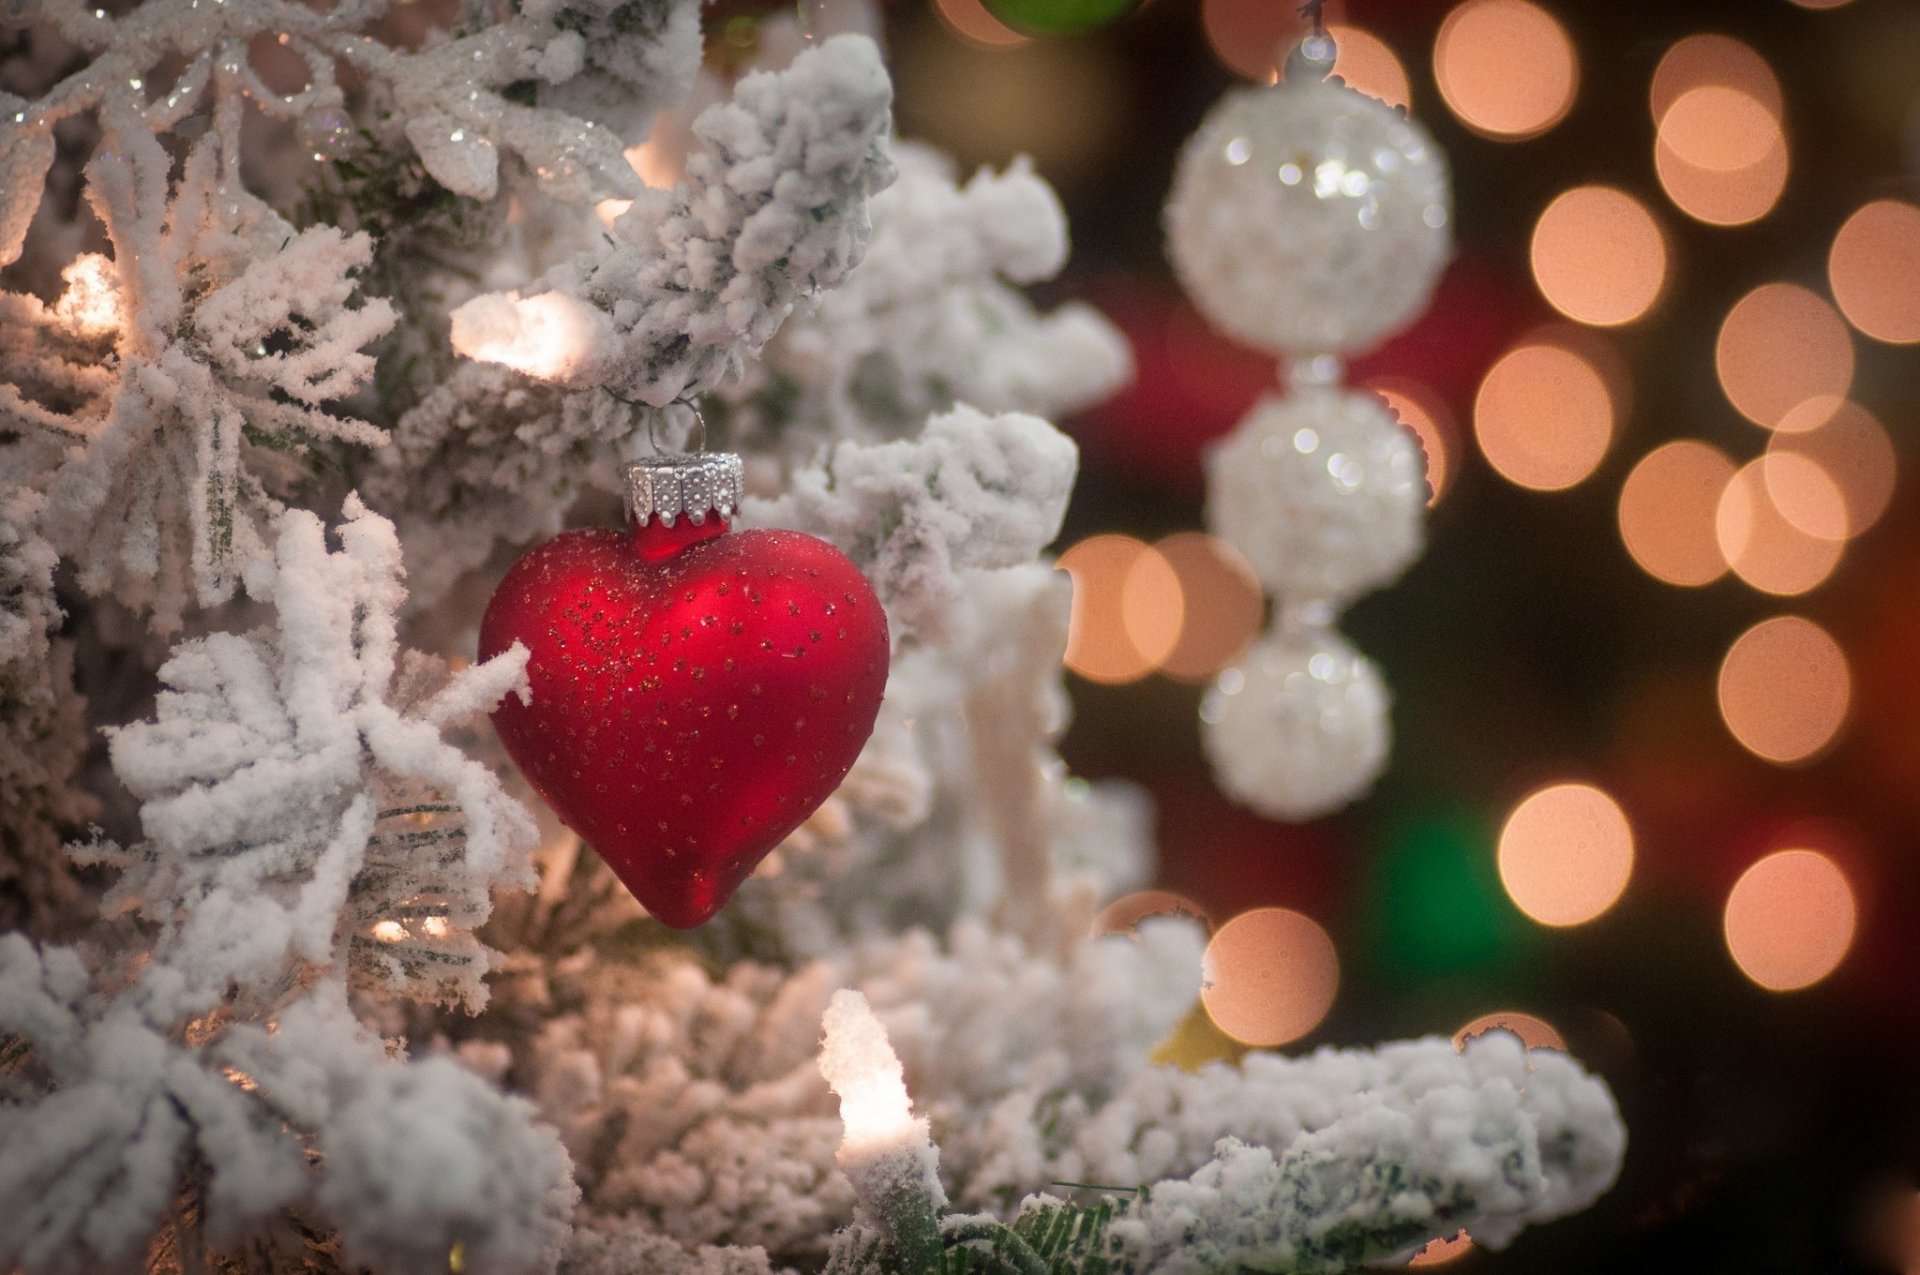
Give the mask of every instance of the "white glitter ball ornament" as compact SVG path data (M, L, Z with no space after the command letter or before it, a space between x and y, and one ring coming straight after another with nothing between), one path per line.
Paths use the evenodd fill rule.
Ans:
M1450 253L1451 194L1445 157L1424 128L1379 101L1334 82L1307 78L1270 87L1231 90L1210 113L1182 152L1166 214L1170 257L1187 292L1214 325L1242 341L1274 352L1337 353L1369 349L1421 312Z
M1345 601L1393 580L1421 553L1426 498L1425 461L1419 444L1374 394L1317 387L1261 400L1235 430L1207 454L1209 529L1241 551L1265 588L1289 602Z
M1296 821L1314 818L1342 807L1365 791L1383 770L1389 750L1389 693L1377 667L1332 629L1311 628L1264 634L1238 663L1222 672L1201 706L1203 743L1220 786L1231 798L1270 818Z

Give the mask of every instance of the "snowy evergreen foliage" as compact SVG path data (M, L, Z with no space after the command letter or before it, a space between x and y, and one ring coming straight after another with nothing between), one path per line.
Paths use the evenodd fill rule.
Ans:
M1607 1090L1569 1059L1489 1037L1461 1053L1439 1040L1175 1071L1149 1058L1195 1003L1202 934L1179 920L1091 939L1099 903L1151 876L1149 817L1137 792L1071 779L1059 759L1069 584L1045 562L1076 472L1074 444L1045 420L1111 393L1129 369L1119 333L1084 305L1041 314L1018 290L1060 270L1068 247L1059 201L1023 161L962 181L939 155L889 138L890 84L871 41L783 34L782 63L686 105L702 55L698 0L521 0L512 4L27 0L0 8L0 519L0 1269L31 1272L449 1270L497 1275L734 1275L895 1269L907 1241L884 1174L868 1174L820 1069L823 1015L893 1060L911 1110L913 1232L931 1271L1347 1269L1465 1227L1488 1245L1595 1199L1618 1169L1622 1135ZM530 799L479 715L527 686L521 649L471 664L479 608L506 555L566 526L611 519L623 461L645 450L656 410L692 402L749 457L745 523L806 529L839 545L874 581L896 643L881 721L848 778L703 931L671 936ZM677 186L647 190L624 150L667 127L692 139ZM1035 1195L1067 1180L1136 1188L1102 1205ZM826 0L820 30L874 27L864 0Z

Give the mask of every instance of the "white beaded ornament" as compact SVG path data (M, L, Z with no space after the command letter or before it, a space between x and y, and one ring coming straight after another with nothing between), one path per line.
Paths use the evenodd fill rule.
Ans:
M1270 818L1304 821L1337 810L1365 791L1383 770L1389 747L1389 693L1377 667L1334 630L1314 627L1263 634L1236 665L1224 672L1202 702L1203 742L1219 784L1230 797Z
M1343 353L1369 349L1421 312L1450 253L1450 195L1446 159L1423 127L1376 99L1314 76L1311 61L1295 58L1286 81L1274 87L1233 89L1209 114L1181 154L1165 215L1171 259L1186 291L1214 326L1255 347L1280 351Z
M1238 547L1266 590L1293 603L1308 601L1343 602L1393 581L1421 551L1427 489L1421 447L1375 394L1316 387L1283 397L1265 397L1231 435L1209 453L1207 518L1210 531Z
M1166 213L1170 258L1193 302L1226 333L1291 360L1288 395L1265 397L1208 456L1208 526L1242 553L1292 626L1279 623L1218 678L1202 707L1203 742L1224 792L1265 815L1298 821L1329 813L1362 794L1384 768L1389 742L1388 695L1379 671L1330 627L1338 607L1398 576L1421 552L1426 491L1423 453L1377 396L1340 389L1340 355L1369 348L1422 311L1450 251L1451 196L1445 159L1424 129L1390 107L1324 77L1334 60L1333 42L1316 33L1294 50L1281 86L1231 91L1211 113L1182 153Z

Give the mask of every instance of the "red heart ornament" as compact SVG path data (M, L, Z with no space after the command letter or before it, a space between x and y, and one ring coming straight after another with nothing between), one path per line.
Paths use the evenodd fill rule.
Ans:
M831 544L803 533L774 530L728 531L725 517L708 515L698 524L646 516L627 532L593 530L564 533L523 556L504 577L481 621L480 655L486 659L520 641L529 649L530 704L510 694L492 717L514 762L563 821L599 853L651 914L670 926L689 929L710 919L765 855L813 812L843 780L873 729L887 678L889 642L885 615L864 575Z

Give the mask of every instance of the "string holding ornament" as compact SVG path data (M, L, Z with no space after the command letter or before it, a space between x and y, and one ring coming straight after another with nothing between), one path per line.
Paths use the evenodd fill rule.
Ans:
M671 927L690 928L711 919L760 861L838 788L872 732L887 681L890 641L884 610L864 576L837 548L813 536L786 530L731 530L744 492L743 464L738 454L705 452L706 426L695 406L696 450L674 453L660 446L655 410L647 421L656 456L626 466L629 528L567 531L528 552L507 572L485 611L479 641L483 659L521 642L528 648L529 699L507 698L492 717L510 756L559 817L602 857L651 914Z
M1240 661L1220 674L1202 707L1203 741L1224 792L1274 818L1301 820L1334 811L1367 790L1389 755L1389 696L1380 671L1333 628L1339 612L1361 594L1392 582L1422 550L1426 494L1420 447L1375 394L1343 387L1344 357L1373 347L1424 309L1450 253L1451 195L1444 156L1424 129L1410 118L1330 77L1338 49L1309 2L1313 31L1287 55L1285 78L1275 86L1231 90L1210 112L1181 154L1166 212L1169 257L1186 292L1215 328L1282 359L1286 392L1265 395L1207 457L1209 529L1241 552L1274 602L1274 623Z

